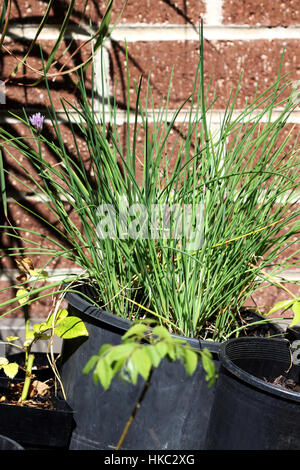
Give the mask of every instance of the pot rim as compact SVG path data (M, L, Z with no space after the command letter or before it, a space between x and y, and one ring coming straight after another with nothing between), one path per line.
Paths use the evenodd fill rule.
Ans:
M240 338L232 338L221 344L220 349L220 358L221 366L225 368L235 378L253 387L273 395L279 396L284 399L300 402L300 393L298 392L287 390L271 384L245 371L234 363L227 355L226 350L232 343L246 343L250 341L253 343L258 342L260 343L271 342L273 347L277 345L283 346L284 343L288 349L289 347L289 341L285 339L257 337L242 337Z
M15 440L3 434L0 434L0 440L5 442L11 445L11 449L8 450L25 450L24 447Z
M112 313L95 306L78 293L79 288L76 285L77 292L73 291L68 291L65 297L69 304L80 310L82 314L92 318L100 322L114 327L125 333L132 323L130 320L117 316ZM219 354L220 346L221 343L214 341L191 338L175 334L170 334L172 336L185 341L193 348L197 350L202 350L206 348L212 353Z

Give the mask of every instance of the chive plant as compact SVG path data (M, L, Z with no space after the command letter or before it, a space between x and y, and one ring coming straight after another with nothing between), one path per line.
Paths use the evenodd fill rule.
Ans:
M22 170L24 158L36 169L26 176L31 179L30 190L42 195L49 212L60 224L47 223L67 242L67 246L53 238L56 249L40 248L32 244L31 255L44 254L50 258L65 257L83 269L79 278L94 284L99 307L132 320L150 316L167 325L172 332L190 337L223 340L239 327L240 310L246 299L266 281L264 270L276 275L293 263L291 254L282 261L284 250L293 246L300 225L296 221L298 214L299 156L297 141L293 141L291 133L284 134L289 117L294 108L288 78L278 76L273 85L257 96L240 111L235 110L240 83L228 102L216 136L211 133L210 118L217 101L209 102L209 91L204 89L203 39L201 30L200 41L200 58L191 95L170 117L169 102L172 78L164 102L155 110L149 80L146 84L146 103L142 104L143 81L135 84L136 102L133 114L129 101L129 79L127 85L126 132L124 144L118 124L118 106L115 98L99 107L96 93L88 97L83 78L79 80L81 100L75 105L62 100L64 110L72 135L76 156L71 156L53 106L48 110L55 141L46 137L43 132L36 133L27 116L23 120L31 130L31 136L20 138L1 128L1 145ZM55 154L58 164L54 165L48 161L42 149L47 147ZM65 206L70 206L80 220L80 227L73 222ZM23 229L6 225L5 230L9 236L16 237L15 231ZM39 300L43 291L34 284L30 291ZM78 133L85 139L86 151L82 151L77 142ZM171 141L172 131L179 121L177 139ZM11 247L5 255L14 256L21 251ZM22 160L16 157L16 151L23 156ZM16 179L26 184L20 177L15 175ZM59 286L54 280L50 286ZM36 147L30 144L36 139Z

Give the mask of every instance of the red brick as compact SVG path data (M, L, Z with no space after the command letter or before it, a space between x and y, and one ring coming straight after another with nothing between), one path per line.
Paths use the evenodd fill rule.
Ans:
M298 0L278 0L274 2L274 0L223 0L223 24L245 24L253 26L255 25L270 26L283 26L300 25L300 8Z
M173 85L171 91L171 97L170 108L181 105L190 93L199 55L198 42L183 42L175 41L173 42L148 42L128 43L131 106L135 105L136 96L133 83L134 79L137 83L142 75L144 79L142 95L140 95L145 105L145 93L148 74L151 73L150 78L150 83L152 88L155 108L159 106L162 100L167 94L173 65L174 69ZM119 43L113 42L110 54L111 59L112 81L114 85L118 79L117 96L117 102L124 106L126 98L126 73L124 72L125 62L125 56L124 43L120 42Z
M29 313L30 317L34 322L34 318L46 318L50 312L54 305L53 301L53 295L48 295L56 291L48 289L41 294L38 294L46 297L33 301L29 308ZM24 317L24 313L22 308L19 305L18 301L14 301L14 302L10 304L0 308L0 315L4 315L2 317L2 321L7 317L16 317L20 318ZM14 282L6 281L0 281L0 304L15 298L16 290L14 286ZM16 309L12 312L8 313L11 309Z
M120 19L120 24L131 23L144 23L153 24L157 23L172 24L188 24L197 25L205 12L205 2L202 0L191 0L187 2L184 0L175 0L171 2L166 2L163 0L129 0ZM124 4L124 0L115 0L113 8L112 22L116 21L122 10Z
M36 173L35 169L26 156L12 147L7 141L3 145L4 153L3 151L4 167L11 173L6 178L7 187L12 191L19 191L27 193L31 193L35 190L40 192L39 188L34 184L29 175L34 176L37 182L41 183L41 179ZM75 124L74 126L75 138L74 138L69 124L65 123L59 123L59 128L64 144L66 153L72 161L78 161L77 147L82 159L86 164L87 171L89 171L90 165L90 158L85 140ZM4 123L1 127L15 137L24 137L23 142L27 144L32 150L38 154L38 149L36 140L32 138L31 133L25 124L20 123L8 124ZM61 159L57 152L53 151L49 145L41 144L43 158L52 165L60 165ZM42 135L47 138L51 145L55 144L59 150L60 145L53 130L51 122L45 120ZM58 182L66 189L66 183L63 179ZM57 181L57 177L52 178Z
M10 110L15 109L20 110L21 106L40 109L50 105L50 101L44 81L37 85L31 86L42 76L36 71L43 71L43 67L39 47L35 46L31 52L26 62L28 66L20 68L15 77L11 76L14 69L27 52L30 42L28 41L20 41L16 42L5 42L5 48L2 54L2 61L0 67L0 75L2 80L6 81L6 109ZM62 57L62 54L70 42L67 41L61 44L55 56L55 64L50 67L48 74L49 86L51 93L52 103L56 109L62 109L61 98L64 98L73 103L76 92L76 88L73 79L76 84L76 77L74 73L54 77L61 69L62 65L66 65L65 70L70 70L76 65L85 61L90 56L91 50L90 44L83 47L72 59L71 55L75 49L84 43L82 42L74 42L71 50ZM47 60L55 43L54 41L42 41L42 45L44 60ZM86 77L86 85L87 91L91 89L90 73L91 69L88 69Z
M205 4L204 0L191 0L187 2L184 0L177 0L168 3L161 0L128 0L120 19L120 23L145 23L186 24L198 24L205 11ZM31 23L40 21L46 10L47 4L46 0L41 1L33 0L19 0L16 2L12 2L12 7L10 16L10 20L21 21L26 18L26 22ZM94 23L99 23L103 17L106 8L107 0L89 0L84 13L84 7L85 1L76 0L74 9L71 18L71 22L78 22L83 14L84 16L82 22L88 24L90 17ZM50 12L48 23L58 23L58 17L61 21L67 10L69 2L65 0L55 0ZM126 0L114 0L111 20L111 24L118 20L124 6Z
M33 214L13 203L9 203L8 208L9 221L13 227L19 227L23 230L16 230L18 237L9 236L3 233L1 239L3 250L6 256L2 261L3 268L16 268L12 256L9 261L9 253L15 253L19 254L23 253L21 247L25 249L25 254L31 258L36 269L80 269L80 266L62 256L54 256L55 252L59 255L64 246L66 250L73 248L62 235L58 234L57 229L65 233L57 217L51 213L45 204L34 202L26 201L22 203L38 216ZM81 231L81 225L79 217L74 210L71 212L66 204L66 208L70 218ZM55 250L49 255L45 249ZM11 229L6 233L15 234ZM60 242L61 248L56 244Z
M284 207L284 213L281 214L286 221L281 222L277 225L282 227L276 236L277 240L280 237L285 237L291 229L293 231L293 235L289 235L285 240L278 241L278 245L282 248L278 249L277 248L278 254L274 261L274 266L278 272L278 270L289 270L297 268L300 270L300 240L299 236L300 230L300 204L286 205Z
M214 105L214 109L221 109L225 107L232 92L236 90L240 77L242 73L241 89L235 103L235 109L241 108L248 102L264 91L275 82L279 68L284 44L279 40L267 41L212 41L204 43L204 55L205 89L211 79L209 98L210 103L215 95L217 99ZM167 94L169 86L172 67L174 66L174 72L171 89L169 108L179 107L192 93L199 56L199 45L197 41L183 41L159 42L144 42L128 43L131 106L134 107L136 98L133 81L139 82L141 76L144 77L144 86L141 95L141 101L145 107L146 83L149 74L155 108L159 107L163 99ZM113 42L110 50L111 68L111 80L113 85L117 82L117 102L123 107L126 101L126 83L124 42ZM300 54L297 40L289 40L285 42L286 48L281 75L290 72L289 80L298 80L300 76Z
M265 173L264 177L264 181L261 185L264 191L272 185L283 190L283 187L287 185L297 187L300 183L299 178L300 174L299 169L299 139L300 125L287 124L282 127L275 127L275 123L262 123L258 126L253 128L251 124L246 124L232 133L229 138L227 152L235 155L235 164L240 166L240 171L247 171L258 168L262 161L265 171L273 172L273 175Z
M17 0L11 2L12 4L10 15L10 22L25 22L29 24L39 23L47 10L48 0ZM86 9L84 10L85 1L75 0L74 6L70 20L73 23L78 23L82 17L82 23L89 24L90 17L94 22L98 22L102 18L104 9L102 6L103 1L99 2L94 0L89 0ZM70 2L66 0L55 0L52 5L47 22L47 24L62 23L63 19L65 16ZM99 3L101 4L101 8L99 7Z
M259 94L275 81L281 58L283 43L277 39L273 41L239 41L235 42L227 41L217 41L205 43L205 52L204 61L206 87L211 76L212 82L210 88L210 102L216 90L217 100L213 108L224 108L231 93L237 86L240 74L243 73L240 92L236 101L235 107L240 108L255 97L257 88ZM179 107L188 97L192 92L199 55L199 45L197 41L175 41L173 42L140 42L128 44L130 75L130 87L131 107L135 106L135 94L133 80L138 83L140 76L144 76L144 84L141 99L145 106L145 96L146 80L149 73L155 107L160 106L161 102L168 92L172 67L174 66L174 70L170 98L169 108ZM23 105L38 108L46 106L49 102L45 89L41 86L34 88L30 87L16 86L20 79L11 81L7 86L8 107L19 107ZM118 81L116 98L120 108L124 107L126 99L126 83L124 43L120 42L113 42L109 50L112 87ZM286 51L282 73L291 72L290 79L295 80L300 79L300 70L298 66L300 59L296 40L289 40L286 44ZM61 108L60 99L62 95L73 102L74 96L74 88L70 88L70 80L66 77L58 79L54 83L50 82L54 107ZM13 67L13 61L12 57L6 57L2 71L2 76L7 78ZM27 70L28 81L36 78L31 71ZM37 68L39 61L35 59L34 64ZM45 42L45 48L49 47L49 42ZM87 89L91 86L87 80Z
M259 289L245 302L245 306L252 307L258 307L261 313L267 313L274 305L280 301L287 300L293 298L282 287L272 286L265 284L264 283L260 289ZM280 310L271 315L270 318L279 318L283 319L287 318L290 319L293 317L293 313L290 308L286 311ZM291 283L284 283L283 286L289 290L293 295L299 296L299 286Z

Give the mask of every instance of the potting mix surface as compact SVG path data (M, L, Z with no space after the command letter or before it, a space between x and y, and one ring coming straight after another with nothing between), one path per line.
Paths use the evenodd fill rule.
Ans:
M33 408L47 409L51 410L55 408L54 407L52 397L52 389L54 385L52 380L45 382L41 382L35 379L30 386L28 395L28 399L22 402L20 400L24 382L14 383L9 381L7 388L0 391L0 403L10 405L25 406Z

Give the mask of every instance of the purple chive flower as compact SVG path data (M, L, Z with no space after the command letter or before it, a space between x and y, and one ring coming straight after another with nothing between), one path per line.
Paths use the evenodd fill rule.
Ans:
M37 113L28 118L31 124L38 132L39 133L41 132L43 128L44 117L41 113Z

